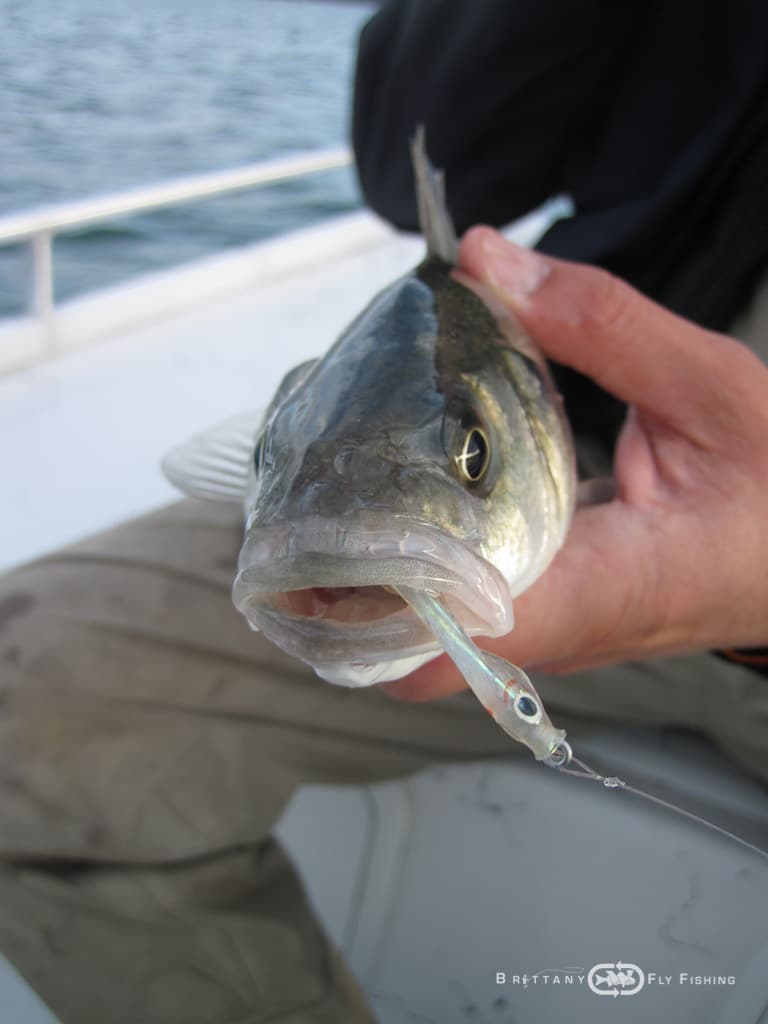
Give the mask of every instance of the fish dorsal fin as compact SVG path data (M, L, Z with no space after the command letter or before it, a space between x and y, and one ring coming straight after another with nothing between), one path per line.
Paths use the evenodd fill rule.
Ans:
M432 167L427 156L425 127L422 123L417 128L411 143L411 152L415 181L419 221L421 230L426 240L428 256L436 257L450 264L456 264L458 253L458 242L455 231L446 203L444 173Z
M239 503L247 494L257 438L264 416L263 411L253 411L232 417L176 447L162 459L162 468L165 476L175 486L188 496L224 502Z

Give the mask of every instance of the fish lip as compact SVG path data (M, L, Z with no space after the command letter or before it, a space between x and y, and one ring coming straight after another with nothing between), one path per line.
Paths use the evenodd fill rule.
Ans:
M499 637L513 627L510 590L502 574L466 542L427 523L389 514L383 527L372 518L341 521L316 517L261 527L252 522L247 530L233 587L233 601L252 627L261 631L286 651L312 664L362 660L373 662L439 649L437 642L409 606L373 621L344 623L329 619L314 619L291 614L270 604L269 596L287 591L319 587L397 586L397 582L440 592L469 633Z

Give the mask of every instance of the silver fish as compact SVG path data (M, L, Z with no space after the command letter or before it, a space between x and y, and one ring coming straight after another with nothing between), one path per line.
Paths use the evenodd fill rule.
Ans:
M442 652L432 632L396 590L401 585L437 595L468 635L501 636L513 629L512 601L543 572L565 539L575 503L575 463L571 435L545 361L511 315L476 283L455 269L458 245L445 202L443 177L429 166L422 128L412 146L421 227L428 245L425 261L376 296L321 358L303 364L287 374L263 417L240 417L176 449L163 462L167 477L188 494L244 502L247 524L232 594L235 604L253 628L333 682L356 687L401 677Z

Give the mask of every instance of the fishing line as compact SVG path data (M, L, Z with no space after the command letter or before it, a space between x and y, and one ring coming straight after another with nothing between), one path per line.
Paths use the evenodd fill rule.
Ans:
M672 811L729 839L757 854L768 861L768 852L730 831L696 814L655 795L628 784L616 776L604 776L573 755L570 763L579 766L575 769L565 766L548 765L561 773L602 784L606 788L618 788L647 800L667 810Z
M575 756L564 732L553 728L532 683L523 671L509 662L478 647L435 593L401 585L396 588L404 599L427 624L481 703L503 730L514 739L530 748L538 760L561 773L600 784L606 788L624 790L667 810L678 814L738 844L768 861L768 851L724 828L667 800L628 784L617 776L604 776Z

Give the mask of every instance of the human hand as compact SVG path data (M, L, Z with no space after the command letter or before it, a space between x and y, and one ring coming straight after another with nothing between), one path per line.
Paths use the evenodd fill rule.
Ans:
M523 666L556 673L692 650L768 644L768 367L736 340L700 328L661 308L603 270L556 260L512 245L490 228L478 227L463 237L458 268L491 290L512 311L548 357L588 375L630 406L615 453L616 498L607 504L578 509L565 544L543 576L515 601L515 629L507 637L481 641L483 646ZM466 684L445 655L402 680L383 685L390 694L406 700L427 700L460 690Z

